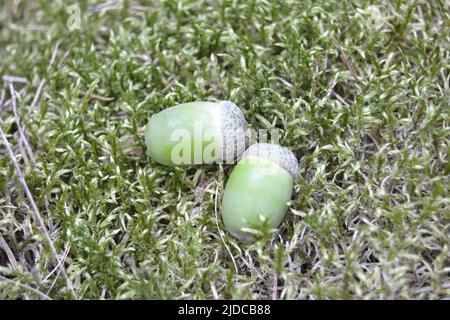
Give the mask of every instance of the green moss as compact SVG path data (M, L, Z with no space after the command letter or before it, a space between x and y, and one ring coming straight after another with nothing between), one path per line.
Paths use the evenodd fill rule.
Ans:
M29 186L79 298L194 298L276 298L287 299L329 298L448 298L450 293L448 232L449 226L449 60L449 16L445 1L385 1L370 7L367 1L160 1L150 4L127 0L122 5L101 10L101 2L87 1L80 6L80 29L69 30L67 24L72 17L65 0L47 1L7 1L0 6L0 74L27 78L27 84L15 83L18 111L34 154L34 163L24 158L11 105L1 106L1 125L14 149ZM281 129L281 144L291 149L300 160L301 176L294 183L294 195L286 218L281 225L279 235L246 245L225 234L220 216L221 194L233 166L163 167L146 156L142 129L152 115L174 104L212 99L233 101L242 108L251 128ZM54 299L71 298L67 280L55 267L57 263L37 222L33 220L31 208L1 141L0 148L0 233L17 261L18 268L12 266L4 247L0 246L0 275L14 281L0 280L0 298L43 298L23 285L36 289ZM30 108L41 81L45 80L39 105L32 112ZM0 89L5 102L11 98L6 83ZM273 291L275 278L279 286Z

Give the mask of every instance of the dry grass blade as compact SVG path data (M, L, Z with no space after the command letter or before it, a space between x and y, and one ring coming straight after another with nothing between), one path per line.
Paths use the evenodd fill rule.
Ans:
M343 62L347 67L351 73L353 77L357 82L362 83L357 74L355 69L351 63L348 57L344 51L342 47L339 43L335 38L332 38L333 43L336 45L340 53L341 58Z
M28 111L32 111L37 107L39 100L40 99L42 90L45 84L45 79L42 79L39 84L38 88L36 92L30 107L30 110ZM49 64L47 68L47 72L49 72L55 60L57 52L59 45L59 41L55 46L53 50L51 59Z
M115 100L115 98L113 97L108 97L95 94L88 94L87 92L80 90L79 93L82 96L88 96L88 98L95 100L97 100L107 102Z
M89 7L88 10L90 12L98 12L110 10L116 10L119 6L120 4L121 3L114 0L109 0L111 1L106 1L96 5Z
M344 105L348 107L349 105L350 107L349 103L346 102L344 98L334 91L332 91L332 94Z
M27 83L27 79L22 77L12 76L6 75L2 77L2 78L4 82L12 82L23 83Z
M2 235L0 233L0 247L5 251L8 258L13 269L16 269L18 265L17 261L12 251L8 245L6 241Z
M45 83L45 79L42 79L39 85L37 90L30 107L30 111L35 109L38 103L41 93L42 90Z
M218 208L217 204L218 194L218 187L216 187L215 196L215 206L214 210L215 214L215 223L217 227L219 234L220 237L222 241L232 260L235 270L236 273L238 273L238 268L235 260L229 248L224 239L222 230L220 228L218 221L218 212L217 208Z
M34 155L32 150L29 144L24 131L24 128L21 123L17 108L16 97L14 87L12 82L10 82L9 85L10 93L11 95L12 107L16 122L17 127L20 135L20 143L24 145L28 155L30 159L34 159Z
M0 275L0 280L7 282L9 282L19 286L36 294L45 300L52 300L49 296L43 293L36 289L29 286L7 278Z
M60 277L61 271L60 265L62 265L65 261L69 252L70 248L71 247L67 246L63 254L63 256L58 263L58 265L46 276L42 282L44 282L56 271L54 270L58 270L58 272L47 291L47 295L51 292L55 285L59 277Z
M275 274L273 275L273 279L272 296L272 300L277 300L278 284L278 278L277 274Z
M45 236L49 244L50 249L53 255L57 261L59 261L57 252L43 220L41 216L38 208L34 200L30 190L28 186L18 163L13 152L10 144L4 132L2 127L0 127L0 135L1 135L10 158L13 163L16 172L23 187L27 197L31 205L33 210L34 216ZM70 279L68 277L63 265L61 263L60 268L66 280L69 291L71 291L73 297L77 300L77 294L76 294Z
M4 111L5 110L11 105L12 101L12 99L8 99L8 100L3 102L3 104L0 104L0 111ZM18 91L19 95L20 95L24 92L24 88L23 88ZM4 98L5 97L2 97L2 102Z
M3 104L3 103L5 95L5 91L3 88L0 95L0 108Z
M63 254L63 255L54 268L42 281L42 282L46 282L50 277L56 270L60 269L61 264L63 264L64 263L70 249L70 246L67 246Z

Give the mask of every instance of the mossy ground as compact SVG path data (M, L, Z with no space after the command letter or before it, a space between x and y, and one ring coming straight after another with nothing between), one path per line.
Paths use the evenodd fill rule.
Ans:
M234 1L130 1L84 2L70 7L67 1L0 1L0 26L1 126L9 141L57 253L56 259L2 140L0 147L0 299L26 298L139 299L210 299L214 298L311 299L450 298L449 236L450 232L449 155L450 8L447 1ZM281 144L290 148L300 160L301 176L295 183L293 201L278 234L252 244L242 244L224 232L219 212L222 192L232 165L168 169L146 157L142 130L151 115L176 103L227 98L241 107L252 128L281 129ZM12 84L18 113L15 117L8 75L22 78ZM20 136L21 130L30 144L31 154Z

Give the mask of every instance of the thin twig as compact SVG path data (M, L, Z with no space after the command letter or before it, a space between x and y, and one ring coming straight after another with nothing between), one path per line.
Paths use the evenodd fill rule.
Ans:
M181 79L180 78L179 76L175 76L174 78L169 81L167 85L163 88L161 92L164 93L172 87L175 83L176 82Z
M41 297L46 300L52 300L49 296L43 293L36 289L29 286L13 280L7 278L0 275L0 280L13 283L23 288L33 292Z
M93 94L88 94L87 92L80 90L79 89L79 94L82 96L86 96L91 99L96 100L103 101L107 102L115 100L115 97L110 97Z
M43 87L45 83L45 79L42 79L40 83L39 84L38 88L32 102L29 110L32 111L35 109L38 103Z
M328 91L327 97L329 98L332 95L334 87L336 86L337 82L337 74L333 79L332 83Z
M263 278L263 276L261 272L256 268L253 262L253 259L250 253L246 249L245 254L249 259L247 262L242 255L241 258L244 263L250 271L256 273L258 278Z
M278 283L278 277L276 273L274 273L273 278L272 296L272 300L277 300Z
M10 99L4 102L2 106L0 103L1 110L2 112L4 108L5 109L11 104L12 100L11 97ZM19 97L24 91L24 88L23 88L19 90L18 93Z
M58 271L48 290L46 294L48 295L51 291L55 285L60 276L61 272L61 270L59 267L60 264L65 262L65 260L67 257L70 247L66 247L66 249L64 253L62 258L58 264L54 269L54 270L58 269ZM53 271L47 276L49 277L50 275ZM41 282L45 282L46 279L43 279L45 280Z
M235 268L236 273L238 273L238 268L235 260L227 244L226 243L222 234L222 230L220 229L218 221L217 206L218 190L218 186L216 187L215 196L215 221L218 231L219 231L219 235L226 248L231 258Z
M36 92L30 107L29 111L33 111L36 107L38 104L39 100L41 96L41 93L46 81L45 79L42 79L39 84L38 88ZM53 49L51 59L48 66L47 67L47 73L49 72L55 60L58 48L60 43L58 42Z
M0 108L3 104L3 103L5 95L5 91L6 90L2 89L0 97Z
M88 8L88 12L99 12L103 11L112 10L118 9L120 2L118 2L114 0L109 0L111 1L106 1L97 5L92 6Z
M436 287L432 286L426 286L424 287L413 289L413 293L417 294L422 293L424 293L436 290ZM450 283L445 283L441 285L442 290L443 289L446 290L450 289Z
M204 192L205 194L206 189L208 186L213 180L213 178L211 178L206 181L207 182L202 182L199 187L200 191L198 193L195 197L196 202L200 202L199 203L203 202Z
M52 52L52 54L50 62L48 66L47 67L47 72L49 72L55 60L56 56L60 43L61 42L57 42Z
M14 270L15 269L16 269L18 265L17 261L12 251L8 245L6 241L0 233L0 247L5 251L8 258Z
M211 291L215 300L218 300L219 298L217 290L214 283L212 281L210 284Z
M338 100L344 105L348 107L349 105L350 107L349 103L346 102L345 99L333 90L332 90L331 94L332 93L337 99Z
M65 260L67 257L68 253L70 249L70 246L67 246L64 252L62 257L58 262L58 263L55 267L42 281L44 284L52 274L58 269L59 269L60 265L65 262Z
M33 160L34 159L34 155L26 137L24 131L24 129L20 121L20 118L17 110L17 106L15 93L13 83L11 82L9 83L10 95L11 95L13 112L15 116L16 124L17 125L20 136L20 143L24 145L29 157Z
M24 189L26 195L32 207L34 216L39 225L48 241L51 251L57 261L59 261L57 252L51 239L46 226L41 216L38 208L34 200L31 192L28 186L18 163L13 152L10 144L1 126L0 127L0 135L1 135L7 150L10 158L13 163L15 170ZM61 263L60 267L61 271L66 279L67 285L72 294L75 299L78 299L72 284L68 277L63 265Z
M101 299L104 300L106 296L107 289L105 285L104 287L103 285L101 295Z
M27 27L27 30L31 31L44 32L49 32L47 31L51 28L47 27L49 26L43 25L32 23L31 23L25 27Z
M49 288L50 289L48 289L46 294L48 295L51 291L55 285L57 281L58 280L61 273L61 269L58 269L58 272Z
M4 82L12 82L23 83L27 83L27 79L22 77L13 76L7 75L6 75L2 77L2 78Z
M332 38L332 40L337 47L340 53L340 56L343 62L347 67L355 80L360 83L362 83L357 74L355 69L348 58L343 49L339 43L335 38Z

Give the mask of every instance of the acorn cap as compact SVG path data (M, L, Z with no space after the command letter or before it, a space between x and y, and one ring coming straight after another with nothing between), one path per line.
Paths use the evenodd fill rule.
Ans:
M230 101L220 101L219 105L221 109L221 129L223 142L222 159L235 159L240 157L245 150L246 144L248 125L243 113L241 109L237 105Z
M295 156L290 150L286 148L276 144L262 143L258 143L250 146L244 153L242 159L249 156L253 156L263 158L271 161L275 163L285 170L291 175L294 180L299 177L300 173L299 166L297 160Z

